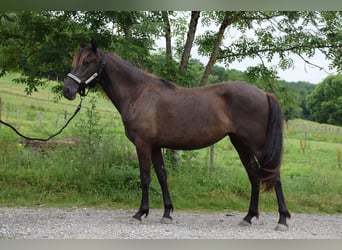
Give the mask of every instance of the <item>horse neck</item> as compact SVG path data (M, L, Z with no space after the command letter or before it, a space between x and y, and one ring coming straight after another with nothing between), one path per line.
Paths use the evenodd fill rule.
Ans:
M127 62L115 55L108 55L107 61L104 72L103 79L99 82L102 88L110 99L119 112L122 114L127 108L132 101L139 96L139 92L144 83L148 82L148 76L142 72L131 65Z

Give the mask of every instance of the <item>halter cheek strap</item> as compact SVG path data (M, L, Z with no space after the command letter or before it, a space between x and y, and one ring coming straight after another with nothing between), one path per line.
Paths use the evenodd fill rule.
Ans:
M87 85L95 79L96 79L99 74L96 72L92 75L92 76L85 81L86 86Z

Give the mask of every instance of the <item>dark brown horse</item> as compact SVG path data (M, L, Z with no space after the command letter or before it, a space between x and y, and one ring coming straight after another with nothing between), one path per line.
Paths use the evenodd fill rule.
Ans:
M139 162L142 193L142 198L139 210L133 217L139 221L143 215L148 215L149 207L150 164L152 160L162 191L164 206L163 222L168 222L172 220L170 213L173 208L167 184L167 178L161 148L170 148L180 150L188 150L206 147L228 136L236 149L247 172L251 185L251 197L249 210L240 225L250 225L253 217L258 217L258 205L260 184L264 184L266 190L275 189L280 214L277 229L282 230L287 229L286 219L291 216L286 207L281 185L279 168L281 164L283 140L282 133L283 118L280 106L274 96L264 92L252 85L240 82L223 83L197 88L182 88L173 83L150 74L140 71L116 55L105 53L98 48L94 39L91 46L81 48L74 57L71 72L65 80L63 88L63 94L68 100L73 100L78 92L83 96L85 89L97 81L108 96L121 115L127 137L135 145Z

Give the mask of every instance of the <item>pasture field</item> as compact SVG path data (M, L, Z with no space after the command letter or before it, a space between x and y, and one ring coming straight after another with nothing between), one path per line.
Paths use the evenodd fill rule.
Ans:
M57 207L80 206L138 208L140 201L139 173L138 164L133 145L126 139L120 117L110 101L100 94L90 93L84 100L82 110L61 135L49 143L27 145L10 129L1 125L0 130L0 206L48 206ZM342 128L303 120L290 120L285 129L283 165L281 170L283 187L289 210L294 212L319 213L342 213ZM179 151L178 165L174 166L166 159L169 186L175 209L213 211L247 211L250 194L250 187L246 173L229 139L224 139L215 145L215 153L214 170L209 170L209 148L193 151ZM24 86L11 82L14 74L0 78L1 118L14 125L24 134L37 137L46 137L60 128L78 105L79 98L71 102L62 98L56 102L50 88L57 83L52 82L29 97L24 92ZM153 172L150 190L151 208L162 208L161 190ZM277 211L275 193L261 193L260 200L260 211Z

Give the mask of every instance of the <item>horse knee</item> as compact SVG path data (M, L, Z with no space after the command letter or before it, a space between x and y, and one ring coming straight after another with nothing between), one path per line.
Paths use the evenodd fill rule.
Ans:
M141 184L141 188L147 188L149 185L151 181L151 179L149 175L142 174L141 176L141 180L139 181L141 181L140 186Z

